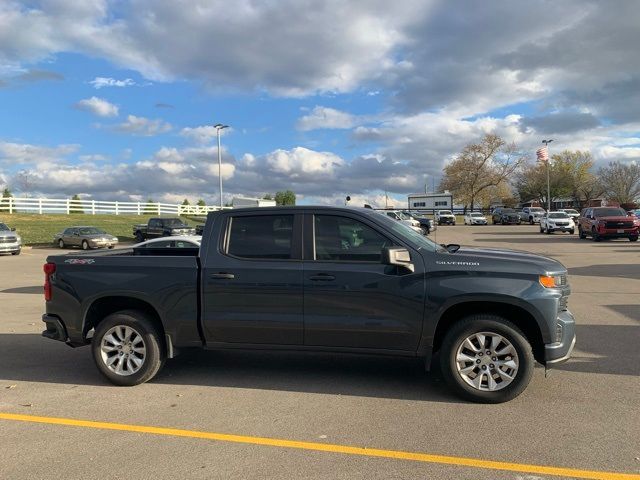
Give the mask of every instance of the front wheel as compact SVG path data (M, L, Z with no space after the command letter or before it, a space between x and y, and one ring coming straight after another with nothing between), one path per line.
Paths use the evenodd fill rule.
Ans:
M591 232L592 236L592 240L595 242L599 242L601 239L597 232L596 231L594 227Z
M12 252L13 257L14 256L20 255L21 251L22 250L18 250L14 252Z
M122 311L110 315L103 319L96 328L91 347L94 361L98 369L111 383L121 386L134 386L148 381L156 375L164 363L165 357L164 348L160 336L150 320L142 312L132 311Z
M529 219L530 225L534 225L534 222L533 217L530 217Z
M85 250L89 250L90 247L89 246L88 242L85 240L83 240L82 243L82 249Z
M145 241L143 234L140 232L136 232L135 237L137 243L141 243Z
M474 402L483 403L502 403L513 399L524 391L532 378L534 366L534 359L531 346L522 332L509 321L496 315L486 314L478 314L467 317L453 325L445 336L441 349L441 368L445 380L457 395Z
M61 239L60 238L58 242L58 246L60 249L64 249L65 248L65 244L63 240Z
M575 233L575 229L572 229L568 232L572 235L576 234Z
M587 236L586 235L583 231L581 227L578 227L578 235L580 239L586 239Z
M633 242L637 242L639 237L637 236L630 236L629 239L629 241Z

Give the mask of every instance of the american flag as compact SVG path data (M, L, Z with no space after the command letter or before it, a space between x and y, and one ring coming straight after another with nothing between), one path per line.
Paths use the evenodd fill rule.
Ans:
M546 146L539 148L536 152L538 162L539 161L544 162L548 162L549 159L548 154L548 150Z

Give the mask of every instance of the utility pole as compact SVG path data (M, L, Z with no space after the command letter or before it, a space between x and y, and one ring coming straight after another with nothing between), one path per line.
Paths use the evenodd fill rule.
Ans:
M228 125L224 125L219 123L213 126L216 128L217 134L218 157L219 171L219 180L220 202L220 208L222 211L223 205L224 207L223 200L223 188L222 184L221 161L221 142L220 138L221 130L228 128Z
M547 212L551 212L551 207L550 184L550 156L548 152L548 144L554 140L550 139L548 140L544 140L541 142L545 145L546 151L546 156L547 190Z

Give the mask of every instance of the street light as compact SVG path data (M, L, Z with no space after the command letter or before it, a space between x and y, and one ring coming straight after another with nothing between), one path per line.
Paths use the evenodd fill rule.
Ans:
M221 147L220 134L221 130L230 127L219 123L213 126L216 128L217 134L218 157L219 171L219 180L220 202L220 208L223 209L223 190L222 183L221 160Z
M551 208L550 185L550 157L548 153L548 144L552 142L553 138L548 140L543 140L542 142L545 146L547 150L547 159L546 163L547 169L547 203L548 205L547 212L551 212Z

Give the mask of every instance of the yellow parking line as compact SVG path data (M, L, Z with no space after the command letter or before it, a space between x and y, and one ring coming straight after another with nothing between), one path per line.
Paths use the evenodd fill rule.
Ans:
M121 431L212 440L245 444L297 449L311 451L317 451L414 461L428 463L536 474L599 480L640 480L640 474L628 474L613 472L584 470L567 468L494 461L471 458L437 455L413 452L377 449L334 444L330 444L228 434L159 427L102 422L64 418L35 416L0 412L0 419L27 422Z

